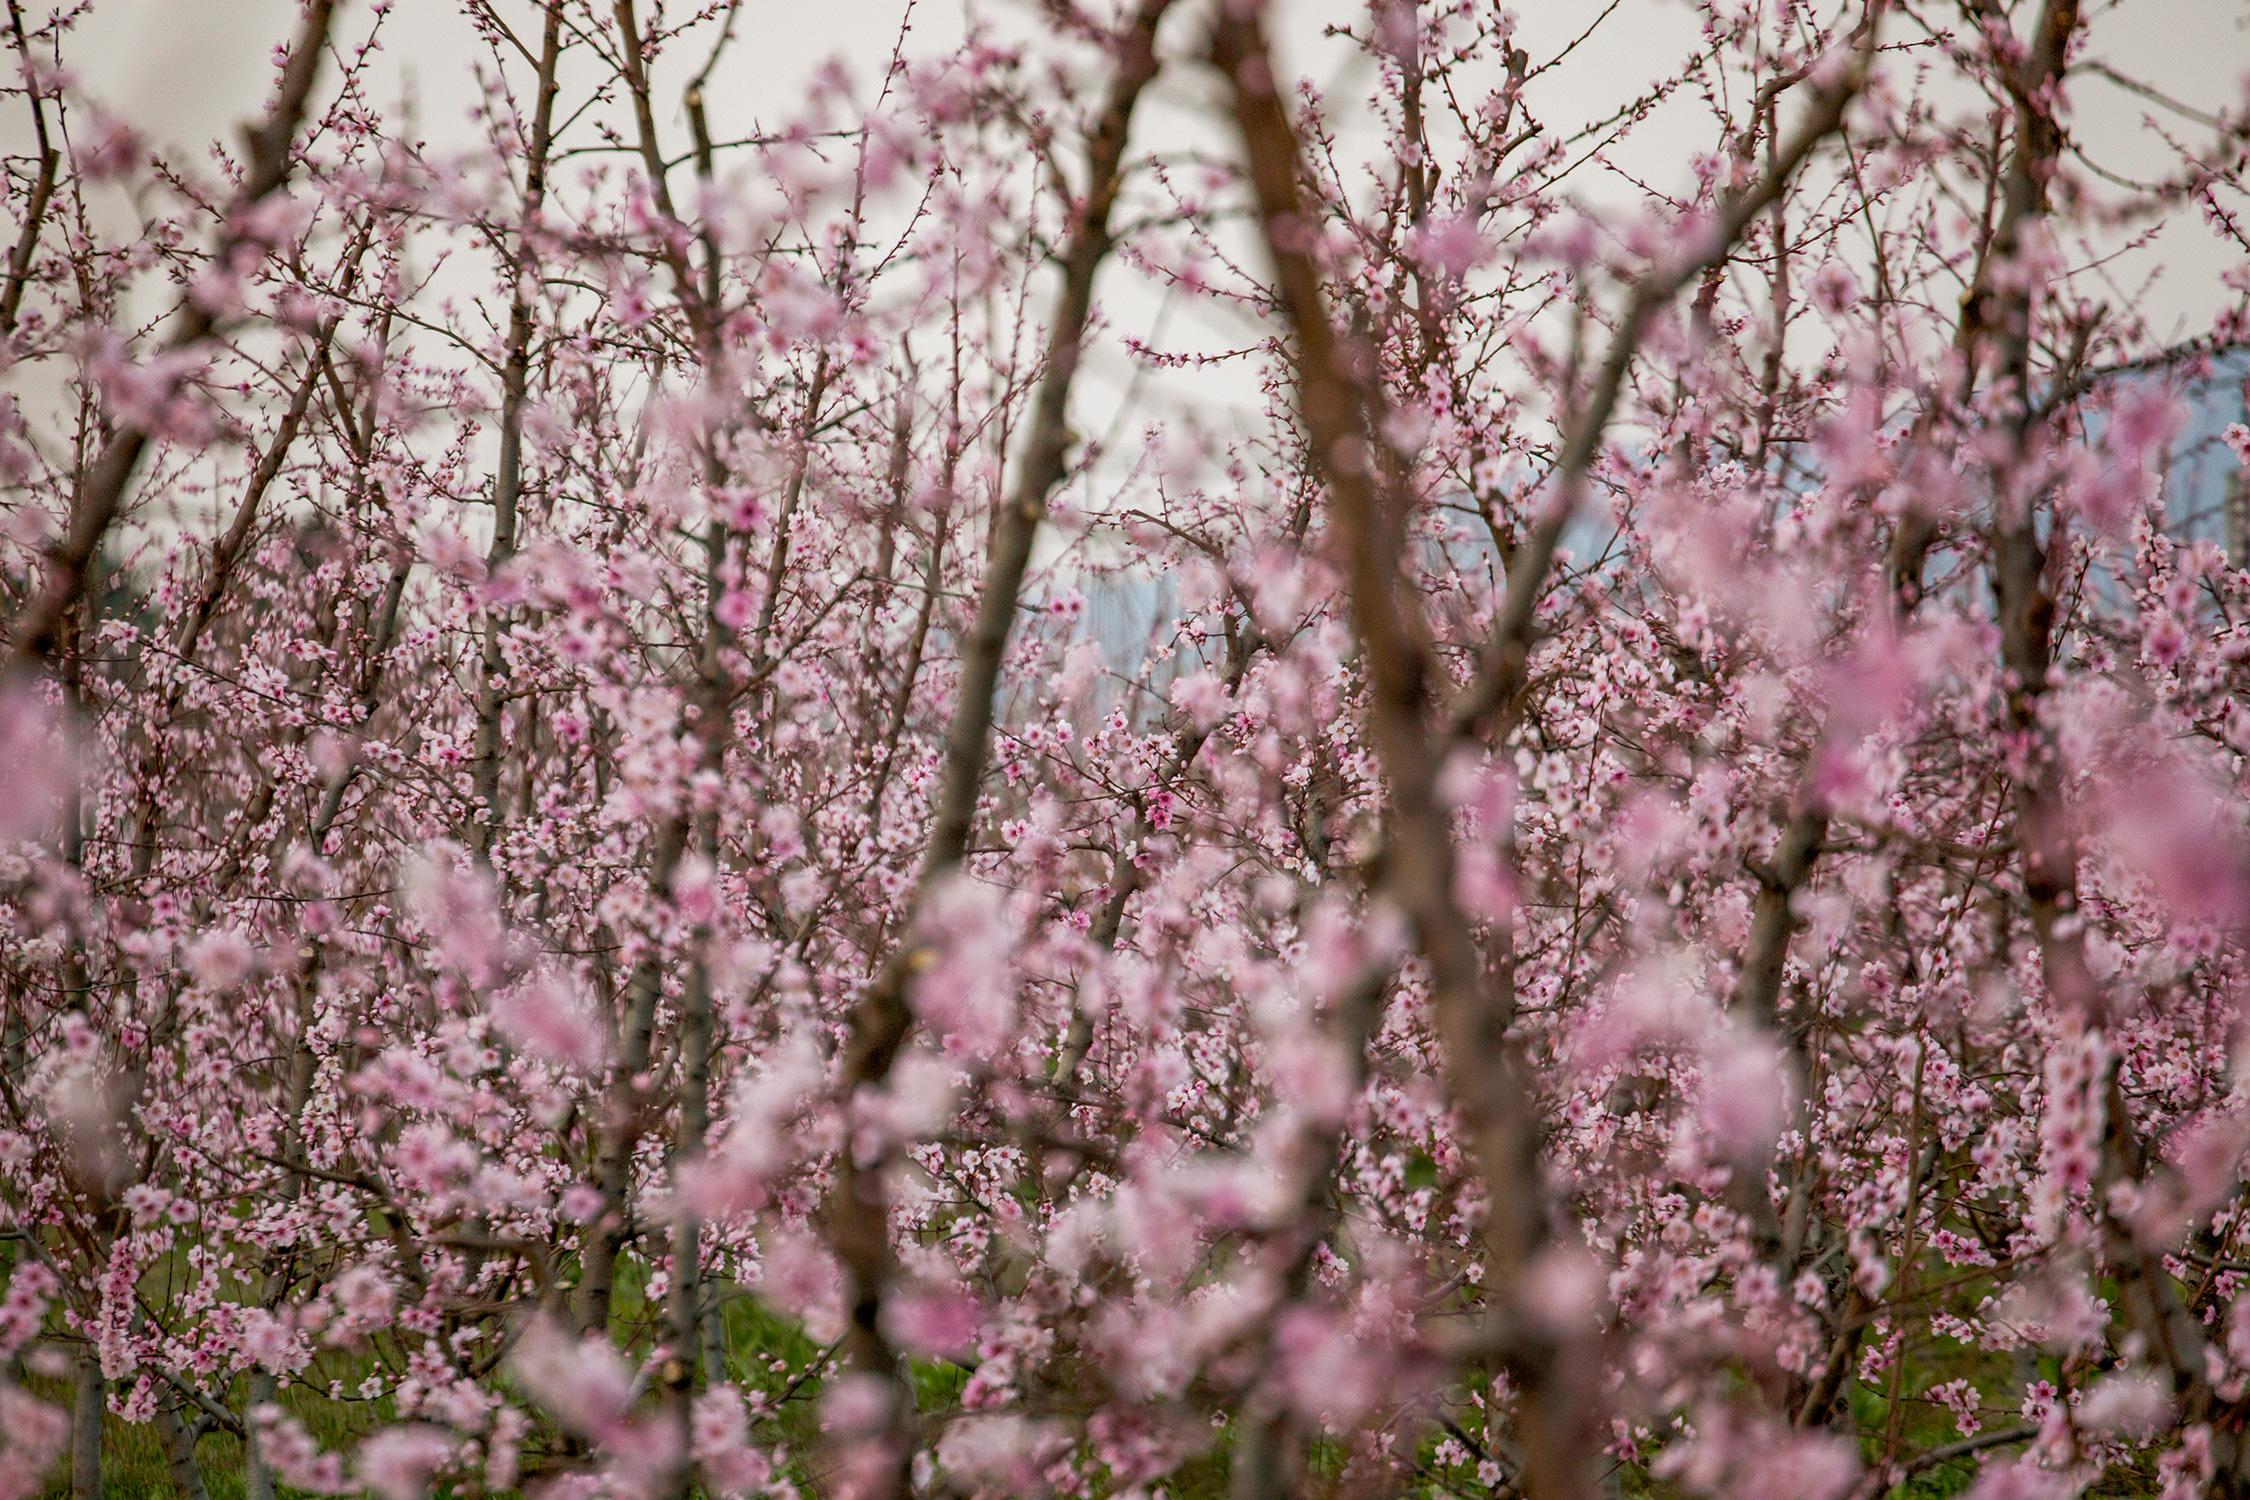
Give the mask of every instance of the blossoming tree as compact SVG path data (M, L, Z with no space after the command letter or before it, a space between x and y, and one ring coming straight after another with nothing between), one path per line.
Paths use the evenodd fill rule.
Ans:
M95 4L6 0L16 114L0 317L0 1493L734 1495L1509 1495L2250 1494L2250 1081L2241 1077L2250 884L2250 520L2244 505L2250 95L2184 92L2119 60L2146 0L1623 0L1553 23L1472 0L1109 0L970 10L942 42L920 16L750 112L734 82L767 19L741 0L302 0L241 138L193 161L156 147L72 70ZM470 136L434 144L385 82L400 62L472 75ZM1679 46L1613 111L1606 76L1671 26Z

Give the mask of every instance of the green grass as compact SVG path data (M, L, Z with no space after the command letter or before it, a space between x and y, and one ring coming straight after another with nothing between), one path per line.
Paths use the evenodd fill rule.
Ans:
M104 1418L103 1494L106 1500L171 1500L177 1495L160 1437L154 1424L130 1424L111 1414ZM351 1404L329 1401L307 1391L284 1391L278 1398L327 1449L348 1449L372 1424L361 1409ZM211 1500L241 1500L245 1493L242 1442L230 1432L211 1431L199 1441L195 1455ZM24 1382L32 1394L68 1410L72 1394L66 1381L33 1377ZM59 1465L45 1492L49 1497L68 1495L67 1457Z
M727 1376L747 1392L764 1392L768 1405L756 1418L759 1440L794 1459L809 1454L817 1440L818 1366L824 1351L795 1324L775 1315L754 1297L734 1291L721 1299ZM1940 1341L1915 1348L1901 1392L1899 1434L1906 1453L1938 1446L1956 1437L1951 1414L1920 1397L1932 1383L1965 1376L1978 1382L1991 1402L2012 1391L2022 1375L1999 1357ZM389 1416L389 1402L338 1401L321 1394L335 1380L350 1388L376 1367L372 1354L348 1355L325 1352L305 1382L285 1387L278 1397L327 1451L346 1453ZM128 1424L112 1416L105 1421L104 1495L126 1500L176 1495L160 1438L152 1424ZM1173 1474L1163 1489L1174 1500L1214 1500L1226 1494L1230 1431L1220 1430L1212 1444ZM196 1450L199 1468L212 1500L237 1500L244 1495L242 1444L230 1433L215 1431L203 1435ZM645 1347L659 1310L648 1305L641 1269L621 1267L611 1332L621 1347ZM1883 1382L1853 1387L1851 1415L1866 1460L1879 1461L1892 1417ZM917 1400L924 1410L942 1411L957 1405L969 1372L946 1362L917 1360L911 1365ZM1924 1472L1890 1491L1888 1500L1930 1500L1962 1494L1975 1478L1976 1459ZM1316 1482L1331 1482L1344 1470L1344 1445L1323 1441L1310 1458ZM1622 1475L1621 1494L1663 1500L1677 1491L1641 1473ZM31 1393L67 1409L71 1393L66 1379L30 1377ZM1405 1492L1430 1497L1475 1493L1475 1486L1449 1491L1425 1474ZM67 1461L58 1465L45 1494L58 1498L67 1494ZM1988 1425L2013 1425L2013 1412L1986 1411ZM244 1405L244 1382L238 1382L227 1398L236 1411Z

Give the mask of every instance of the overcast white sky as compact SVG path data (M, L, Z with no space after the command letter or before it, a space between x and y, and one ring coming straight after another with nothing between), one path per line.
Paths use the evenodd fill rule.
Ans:
M98 0L67 58L83 86L182 157L233 129L260 104L271 47L295 28L296 0ZM879 74L909 0L752 0L712 95L715 127L722 133L793 113L804 78L824 58L842 56L863 80ZM2242 98L2250 68L2250 0L2088 0L2094 55L2207 108ZM1696 45L1692 8L1681 0L1622 0L1583 56L1545 81L1533 107L1553 126L1597 118L1639 93ZM483 54L453 0L395 0L378 98L413 98L420 132L437 147L471 142L472 62ZM2217 272L2232 260L2194 214L2181 212L2135 266L2161 270L2161 281L2144 297L2130 272L2119 276L2160 333L2196 326L2218 295ZM2082 76L2073 88L2073 126L2105 165L2129 170L2159 166L2162 149L2140 122L2152 106L2102 80ZM1141 123L1144 139L1231 149L1209 109L1212 79L1200 69L1171 71ZM1616 152L1620 165L1656 184L1685 183L1689 155L1709 141L1708 121L1682 114L1675 129L1660 115ZM1342 55L1319 39L1321 23L1358 14L1356 0L1278 0L1279 35L1298 66L1326 80ZM1521 0L1519 37L1535 59L1551 53L1598 16L1607 0ZM919 0L914 10L914 47L938 51L961 34L961 0ZM1166 331L1177 343L1236 344L1241 330L1174 326ZM1139 293L1114 272L1106 291L1121 322L1134 320ZM1249 396L1224 378L1194 393L1200 403ZM345 36L367 22L367 0L345 0ZM24 123L12 113L0 118L0 140L13 149ZM1088 371L1114 390L1126 373L1115 360ZM535 0L502 0L535 33ZM1200 6L1188 4L1177 19L1184 28L1200 24ZM2185 140L2208 134L2174 119L2166 122ZM660 117L660 124L685 141L683 122ZM1577 181L1581 193L1604 190L1591 175ZM59 0L24 0L34 16ZM1606 190L1621 195L1634 191L1614 178Z
M70 65L86 86L157 139L188 150L230 130L259 103L270 47L293 30L295 0L98 0L73 49ZM712 93L720 124L786 114L810 69L830 55L852 60L864 77L880 69L909 0L751 0L740 36ZM2094 0L2087 6L2095 53L2120 69L2207 105L2240 98L2250 75L2250 0ZM1549 119L1591 118L1633 96L1695 43L1690 8L1679 0L1623 0L1591 47L1593 66L1559 69L1553 82L1577 95L1534 99ZM422 128L436 145L466 134L465 111L474 94L468 65L480 50L452 0L398 0L388 24L388 84L416 99ZM2114 165L2151 157L2137 121L2149 105L2100 80L2080 79L2072 101L2080 138L2103 143ZM1353 14L1352 0L1279 0L1280 37L1316 77L1337 58L1316 41L1320 23ZM1579 31L1601 10L1601 0L1520 0L1520 36L1536 59ZM1642 132L1620 156L1659 181L1681 181L1686 151L1660 128ZM914 8L916 46L939 49L960 33L960 0L921 0ZM2219 263L2183 241L2169 255L2183 312ZM1179 80L1166 93L1185 103L1198 92L1200 80ZM346 27L365 22L367 5L346 0ZM1209 129L1179 112L1165 131ZM0 118L0 139L14 143L23 123ZM533 0L515 0L530 31ZM56 0L27 0L28 12L52 8Z

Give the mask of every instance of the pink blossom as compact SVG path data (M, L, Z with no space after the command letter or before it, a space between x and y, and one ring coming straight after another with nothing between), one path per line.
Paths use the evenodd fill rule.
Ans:
M514 1378L568 1429L595 1439L614 1434L624 1425L631 1402L631 1375L603 1338L577 1338L546 1317L531 1320L516 1341L508 1366Z
M321 1452L318 1444L296 1419L277 1405L269 1403L254 1408L249 1414L261 1456L283 1482L297 1489L323 1495L344 1493L346 1487L341 1455Z
M600 1021L586 997L570 982L553 974L543 974L501 992L493 1002L494 1023L511 1041L549 1060L582 1073L598 1071L608 1043Z
M901 1296L886 1304L887 1333L901 1347L926 1357L952 1357L968 1351L975 1342L982 1313L975 1300L956 1294L930 1290Z
M360 1446L354 1466L360 1482L384 1500L421 1500L429 1494L433 1476L451 1457L454 1442L443 1432L427 1425L387 1428L370 1436Z
M232 989L251 974L256 958L256 951L243 933L230 927L205 932L191 941L183 954L185 966L198 983L215 990Z
M1033 1496L1048 1489L1043 1472L1068 1447L1068 1436L1057 1424L1024 1415L972 1415L949 1423L937 1446L937 1459L949 1474L971 1485L990 1486L1009 1495Z
M1435 275L1457 280L1488 258L1491 248L1474 219L1465 215L1454 215L1419 226L1413 237L1412 253L1423 266Z
M5 789L0 791L0 843L33 837L47 832L61 812L67 792L75 779L73 756L66 728L49 707L20 686L0 687L0 776L4 776Z
M1790 1084L1782 1054L1774 1042L1740 1027L1729 1027L1706 1049L1698 1109L1699 1122L1720 1156L1734 1161L1757 1162L1769 1152L1790 1117Z
M915 977L912 988L913 1003L924 1021L944 1038L949 1048L971 1057L989 1056L1005 1037L1015 1006L1015 981L1008 964L1013 938L1001 898L992 890L964 877L942 883L930 896L917 924L931 937L930 960Z

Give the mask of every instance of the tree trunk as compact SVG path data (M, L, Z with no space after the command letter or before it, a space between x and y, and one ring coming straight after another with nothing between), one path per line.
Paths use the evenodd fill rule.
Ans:
M90 1350L83 1356L76 1373L71 1431L71 1500L99 1500L103 1493L103 1431L106 1406L106 1391L97 1356Z
M157 1421L169 1471L177 1494L184 1500L209 1500L208 1491L203 1481L195 1455L198 1433L172 1407L164 1407L158 1414Z
M244 1430L244 1500L276 1500L276 1483L272 1470L262 1455L254 1423L246 1422ZM273 1377L261 1372L250 1377L246 1413L274 1399L276 1393Z

